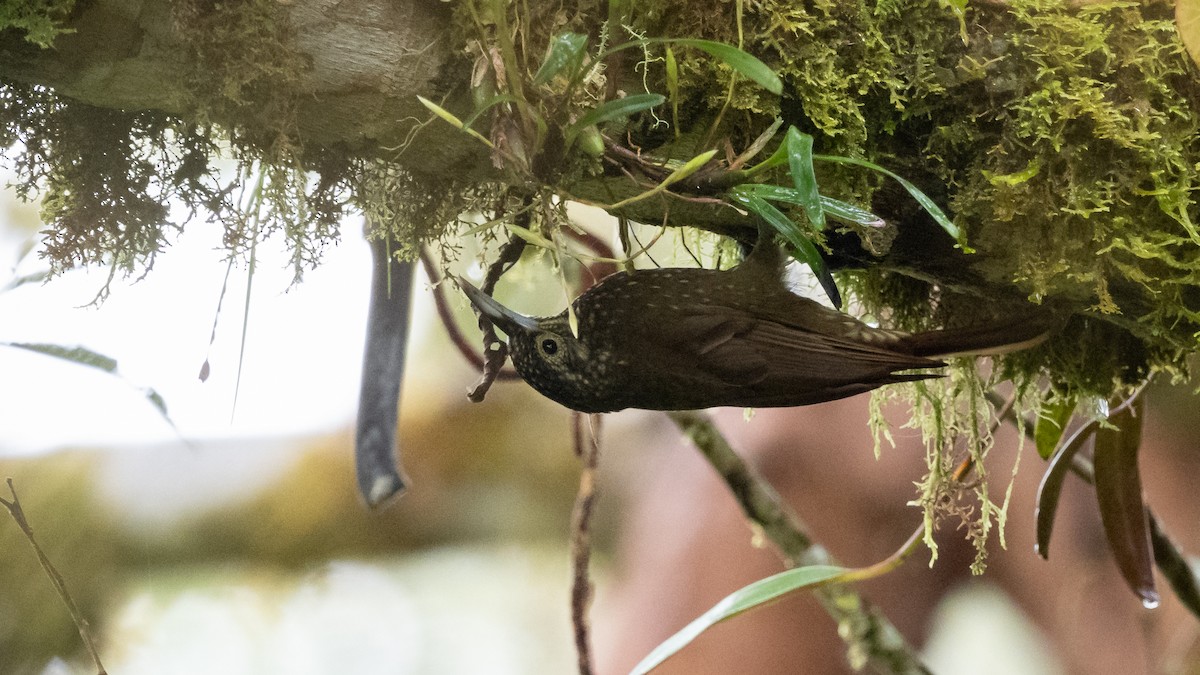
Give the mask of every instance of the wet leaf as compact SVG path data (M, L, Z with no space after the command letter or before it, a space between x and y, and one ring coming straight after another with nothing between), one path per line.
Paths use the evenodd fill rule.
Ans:
M1101 426L1096 432L1094 462L1095 486L1101 518L1110 547L1122 576L1147 607L1157 606L1159 599L1153 580L1153 564L1147 514L1142 498L1142 489L1137 459L1141 441L1141 428L1144 409L1143 399L1139 397L1132 405L1122 405L1109 416L1108 425Z
M552 38L547 56L539 68L533 79L535 85L544 84L568 66L572 66L572 70L577 69L582 60L582 56L587 42L587 36L580 34L567 32L557 35Z
M1051 457L1038 490L1037 505L1035 509L1036 531L1035 551L1043 558L1048 558L1048 548L1056 512L1066 475L1069 471L1075 456L1085 445L1094 440L1094 432L1097 424L1093 421L1078 429Z
M795 188L801 197L804 210L813 226L820 230L825 228L825 219L813 163L813 136L799 132L794 126L788 129L785 138L789 167Z
M732 593L658 646L631 670L631 675L645 675L689 644L702 633L713 625L747 611L767 604L787 594L836 581L838 577L846 572L844 568L829 566L811 566L789 570L755 582Z
M846 202L822 195L820 199L821 208L827 215L868 227L881 227L885 225L885 221L878 216L866 210ZM805 205L804 196L797 190L791 187L768 184L759 184L751 183L737 186L738 190L748 194L752 194L770 201L782 202L801 206Z

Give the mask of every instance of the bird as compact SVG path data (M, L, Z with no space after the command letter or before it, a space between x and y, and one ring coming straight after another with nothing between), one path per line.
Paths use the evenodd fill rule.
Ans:
M693 410L727 406L753 408L802 406L849 397L888 384L938 377L947 357L969 354L1008 352L1034 346L1048 337L1047 320L1010 321L971 328L934 330L912 333L875 327L793 292L784 281L786 260L773 236L763 235L743 262L729 271L698 268L654 268L615 272L578 296L572 304L577 323L573 331L567 310L550 317L529 317L513 311L460 277L456 280L478 312L506 334L514 368L539 393L571 409L585 413L605 413L631 408L654 410Z

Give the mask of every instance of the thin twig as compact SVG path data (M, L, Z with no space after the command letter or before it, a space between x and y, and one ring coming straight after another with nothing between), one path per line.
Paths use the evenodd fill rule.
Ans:
M475 403L482 401L503 367L508 356L507 347L498 337L494 326L483 314L479 314L479 325L483 333L484 361L481 378L468 393L468 399ZM485 294L492 295L499 278L518 261L526 246L526 242L523 238L513 235L502 247L496 259L489 267L481 288ZM526 195L521 209L514 213L514 226L527 229L532 221L529 206L533 203L533 195Z
M778 549L788 567L837 564L823 547L814 544L797 518L783 502L773 488L738 456L705 413L694 411L667 412L674 423L688 436L726 483L747 517ZM856 667L870 665L876 672L894 674L930 673L920 660L916 649L909 645L890 621L852 588L842 585L827 585L814 590L819 601L839 626L839 634L847 642L849 661Z
M423 248L420 254L420 258L427 275L431 281L436 310L440 320L451 342L468 363L477 370L482 372L484 368L484 360L470 343L454 319L453 312L446 296L445 285L441 283L442 279L428 250ZM521 378L515 370L504 368L497 373L495 379L500 380L512 380Z
M599 456L599 434L600 416L594 415L586 418L590 423L590 438L585 439L584 426L585 415L576 411L572 414L574 449L581 462L580 483L572 514L570 547L572 572L571 612L580 675L592 675L588 612L594 589L589 577L590 547L590 535L589 526L596 499L595 482Z
M33 548L44 571L64 603L77 628L86 649L95 664L98 675L106 675L106 671L101 661L90 632L89 623L66 588L65 580L53 565L37 541L23 511L15 490L12 478L7 478L7 484L12 496L12 501L0 498L0 504L6 508Z

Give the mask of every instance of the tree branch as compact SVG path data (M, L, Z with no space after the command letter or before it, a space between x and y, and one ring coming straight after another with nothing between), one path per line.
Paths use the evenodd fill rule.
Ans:
M33 548L41 566L65 605L96 668L98 675L106 675L106 671L100 659L98 651L91 635L89 623L67 589L65 580L51 562L35 538L31 527L26 518L16 493L12 478L8 478L6 482L12 496L12 501L0 498L0 504L6 508Z
M788 567L838 564L824 548L814 543L799 520L783 502L771 486L740 458L705 413L696 411L667 412L674 423L687 435L726 483L748 519L774 543ZM839 625L839 633L848 644L848 657L853 667L869 665L875 672L893 674L928 674L917 653L885 616L852 588L840 584L815 588L814 593L825 609Z

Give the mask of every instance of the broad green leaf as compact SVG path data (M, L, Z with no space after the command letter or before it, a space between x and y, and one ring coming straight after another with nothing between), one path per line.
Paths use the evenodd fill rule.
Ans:
M789 167L794 186L801 198L803 208L811 223L819 230L824 229L826 224L813 164L813 136L801 133L793 126L788 129L785 138Z
M1049 459L1053 454L1075 409L1076 403L1075 398L1055 398L1046 404L1039 413L1035 427L1035 443L1038 454L1044 459Z
M789 218L784 213L761 197L740 188L744 186L737 186L727 193L730 199L758 216L782 236L791 245L795 258L808 264L835 307L841 309L841 300L840 293L816 246L803 232L800 227Z
M565 68L570 65L574 70L582 60L582 55L587 42L587 36L580 34L567 32L557 35L551 39L548 54L532 80L535 85L540 85L546 83Z
M1096 494L1101 518L1109 545L1122 575L1129 586L1147 607L1157 606L1159 599L1153 576L1153 565L1147 513L1143 500L1138 460L1145 398L1139 397L1130 405L1123 405L1110 415L1107 424L1097 430L1093 457Z
M814 159L818 160L859 166L873 170L892 178L901 184L909 193L949 235L955 239L961 249L965 252L974 252L971 248L967 246L962 232L944 212L938 207L936 203L912 183L895 173L869 161L849 157L825 155L814 155Z
M589 111L565 129L564 135L569 145L580 131L589 126L597 125L610 120L631 115L660 105L666 100L662 95L646 93L633 95L609 101Z
M645 675L689 644L698 636L713 625L747 611L767 604L787 594L837 581L837 577L847 572L844 568L829 566L810 566L789 570L755 582L732 593L658 646L631 670L631 675Z
M674 44L689 46L702 50L727 64L734 70L762 86L773 94L780 95L782 91L782 82L777 74L759 59L736 47L728 44L706 40L696 39L670 39L665 41Z

